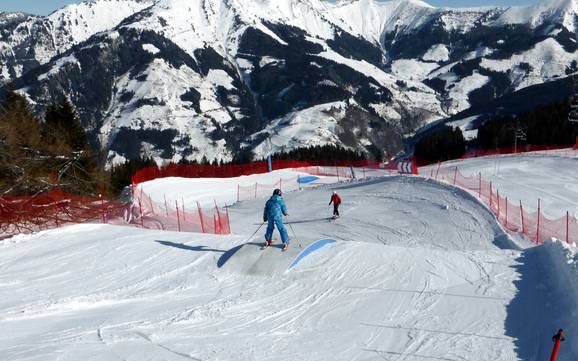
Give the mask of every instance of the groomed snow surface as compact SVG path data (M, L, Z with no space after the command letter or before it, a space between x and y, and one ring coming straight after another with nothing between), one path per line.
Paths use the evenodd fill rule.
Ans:
M262 242L264 230L260 229L253 240L248 239L261 223L264 198L240 202L229 207L234 235L222 236L170 232L94 224L77 225L30 235L22 235L0 242L0 360L448 360L546 360L552 347L551 337L560 327L567 331L567 340L562 346L559 360L576 359L578 340L577 285L576 248L551 241L543 246L525 249L512 241L497 224L493 215L470 194L440 183L416 177L391 176L329 185L284 194L289 212L287 220L292 249L315 239L333 238L338 242L309 255L295 269L258 273L236 267L234 248L247 242ZM153 180L145 186L153 198L161 198L160 192L193 200L215 190L215 180ZM551 166L537 167L522 162L519 171L545 178L557 178L551 171L561 159L548 157ZM341 218L330 222L329 196L336 189L344 200ZM234 182L247 183L248 179L224 181L223 202L234 194ZM278 174L252 177L249 182L271 183ZM469 168L474 173L493 162L477 159ZM262 251L255 247L255 252L280 252L278 247Z

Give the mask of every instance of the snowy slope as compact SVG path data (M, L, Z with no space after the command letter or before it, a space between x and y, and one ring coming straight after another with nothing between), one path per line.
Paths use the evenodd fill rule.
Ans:
M80 225L13 238L0 243L0 288L5 296L0 299L0 356L10 360L269 360L402 359L489 360L546 359L551 347L550 336L560 327L569 328L576 320L576 250L553 243L526 250L515 249L489 211L471 196L452 187L414 177L386 177L284 193L289 211L288 223L293 248L306 239L333 238L339 241L306 258L296 269L272 275L246 274L243 270L219 265L225 252L245 242L259 226L264 199L237 203L229 208L234 236L218 236L154 231L103 225ZM147 192L158 198L169 189L172 197L194 198L215 192L215 180L160 179L146 184ZM329 222L327 203L333 188L343 196L342 218ZM577 357L576 336L570 330L560 355L564 360ZM277 174L222 180L225 189L236 182L270 183ZM549 169L537 167L536 173L547 177ZM260 231L254 241L262 240ZM280 252L274 248L262 252Z
M471 176L481 172L484 178L493 182L494 189L499 190L501 195L508 196L511 202L516 203L520 200L524 202L524 207L530 210L536 210L538 198L540 197L542 210L547 216L553 219L565 216L568 210L572 216L578 217L578 187L575 183L578 173L577 167L578 159L574 158L565 158L533 155L529 156L518 155L520 156L507 156L475 158L447 163L451 166L457 166L461 173ZM428 172L426 167L423 172Z

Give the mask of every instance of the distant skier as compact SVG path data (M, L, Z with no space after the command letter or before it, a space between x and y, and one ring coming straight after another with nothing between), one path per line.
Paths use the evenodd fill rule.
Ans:
M289 239L287 231L283 223L282 215L286 216L288 215L285 203L282 197L282 193L280 189L275 189L272 195L265 205L263 216L263 221L268 223L268 224L265 236L266 242L263 247L271 246L274 227L276 225L281 237L283 245L283 250L287 249L289 245Z
M339 206L341 203L341 199L339 195L334 190L329 203L330 206L332 202L334 206L333 215L333 217L334 219L340 216L339 211Z

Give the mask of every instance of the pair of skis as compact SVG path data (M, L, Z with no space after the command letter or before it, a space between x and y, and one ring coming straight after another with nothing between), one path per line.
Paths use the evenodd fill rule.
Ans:
M267 248L272 247L272 245L271 245L267 242L266 242L262 245L261 250L263 250ZM282 248L282 252L285 252L288 248L288 243L284 243L286 244L283 244Z

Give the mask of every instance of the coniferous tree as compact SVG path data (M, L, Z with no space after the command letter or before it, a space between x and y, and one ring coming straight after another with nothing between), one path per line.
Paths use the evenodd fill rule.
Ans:
M11 90L6 96L5 102L0 108L0 194L17 194L29 189L35 192L45 187L49 180L44 168L44 154L40 151L42 142L39 122L34 115L25 97Z
M417 158L430 161L442 161L459 158L465 153L465 140L460 129L447 126L444 126L434 132L434 133L423 136L418 142L415 147L414 154Z
M86 134L80 123L79 119L72 105L65 96L63 100L60 104L54 104L48 107L45 113L44 133L43 133L45 141L49 144L57 145L61 144L75 151L83 150L87 148L87 139Z

